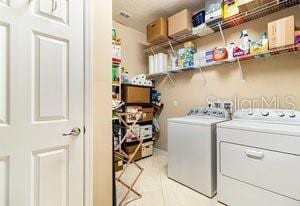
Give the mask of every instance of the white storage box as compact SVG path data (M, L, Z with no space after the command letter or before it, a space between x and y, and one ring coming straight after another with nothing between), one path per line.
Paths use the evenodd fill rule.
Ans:
M140 126L140 137L143 139L147 139L152 138L153 133L152 132L152 125L143 125L145 126Z
M146 142L142 144L142 157L147 157L152 155L153 153L153 141L149 141L151 142Z

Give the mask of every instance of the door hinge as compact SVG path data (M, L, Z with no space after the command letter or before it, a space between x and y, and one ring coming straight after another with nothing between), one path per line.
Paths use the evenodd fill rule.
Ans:
M83 126L83 134L87 133L86 132L86 128L87 127Z

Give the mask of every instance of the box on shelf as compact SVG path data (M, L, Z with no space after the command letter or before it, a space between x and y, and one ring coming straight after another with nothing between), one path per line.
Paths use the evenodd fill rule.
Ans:
M114 168L115 172L123 170L123 162L121 158L116 155L114 155Z
M137 145L127 146L126 145L124 149L126 153L127 154L128 154L130 158L132 157L135 151L138 146L138 143ZM137 152L133 159L133 160L137 161L135 160L140 160L142 157L142 147L140 147Z
M168 33L170 37L175 37L190 33L192 30L192 14L189 10L185 9L180 12L168 18Z
M139 140L140 136L140 125L135 125L133 128L134 134L132 131L131 132L129 128L127 129L126 130L126 134L128 131L128 137L126 139L127 144L129 142L133 142Z
M268 23L268 33L269 45L269 49L273 49L279 47L283 47L285 46L294 44L295 36L294 38L295 27L295 23L294 16L290 16L274 21Z
M206 51L198 51L200 52L196 52L194 55L194 67L197 68L201 67L202 66L206 65L206 58L205 60L206 55Z
M295 31L295 44L300 44L300 29L299 31Z
M154 110L153 107L149 107L151 108L144 108L142 109L143 113L142 116L142 121L152 121L153 119L153 114Z
M262 36L262 38L256 41L252 41L250 44L250 54L254 55L258 54L262 54L268 52L268 42L267 35L265 32Z
M116 44L112 44L112 61L115 63L121 63L121 46Z
M142 158L147 157L153 155L153 141L148 141L150 142L146 142L142 144L142 153L141 151L142 155L141 153Z
M126 116L126 122L130 123L135 121L136 120L140 121L141 119L142 121L143 116L142 111L143 113L143 108L140 106L128 106L125 108L125 112L129 113L133 113L131 114Z
M263 5L271 2L275 0L239 0L237 1L237 5L238 7L240 12L244 12L249 11Z
M146 125L140 126L140 138L143 139L148 139L153 137L153 133L152 131L153 127L152 129L152 124L148 125Z
M223 0L205 0L205 12L206 10L205 16L205 20L206 24L210 26L211 25L216 23L222 20L223 20Z
M297 47L296 48L299 52L300 48L300 29L299 31L295 31L295 43Z
M205 23L205 11L203 10L198 12L192 16L192 22L194 27L196 27L200 25Z
M248 31L247 30L243 30L242 32L241 30L241 37L240 35L241 43L239 44L234 46L233 51L233 55L234 57L238 57L248 55L250 54L250 42L248 34Z
M224 0L224 18L225 20L235 15L239 14L239 10L237 2L239 1L237 0Z
M123 100L128 103L151 103L151 88L149 87L143 87L132 85L124 85L123 87L124 91Z
M193 42L189 41L184 43L184 48L180 49L179 48L178 55L178 68L181 69L189 69L194 67L194 53L196 52L196 48Z
M153 22L147 25L147 42L150 43L159 43L161 42L169 39L168 36L168 22L167 18L161 17L160 18Z
M213 57L214 61L218 61L223 60L228 58L228 52L226 48L220 47L218 47L214 49L213 53Z
M213 51L215 50L212 49L208 49L210 50L206 50L205 53L205 64L208 65L214 64L213 55Z

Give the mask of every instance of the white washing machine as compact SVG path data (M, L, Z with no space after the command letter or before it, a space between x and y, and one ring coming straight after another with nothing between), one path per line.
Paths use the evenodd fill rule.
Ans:
M195 108L190 110L187 116L183 117L168 119L168 177L205 195L212 198L216 192L216 169L217 165L216 150L216 124L224 121L229 120L229 113L225 110L213 108Z
M267 110L255 109L253 110L241 110L235 114L232 121L222 123L217 125L218 163L218 200L230 206L300 206L300 112L285 110Z

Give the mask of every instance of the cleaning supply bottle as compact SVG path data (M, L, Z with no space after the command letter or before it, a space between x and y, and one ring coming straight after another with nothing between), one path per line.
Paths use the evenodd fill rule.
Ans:
M244 51L244 55L249 54L250 50L250 42L248 32L247 30L243 30L242 32L241 30L241 34L240 39L242 39L241 49Z
M122 74L121 75L122 79L122 83L129 83L129 76L127 67L123 67L122 70Z

